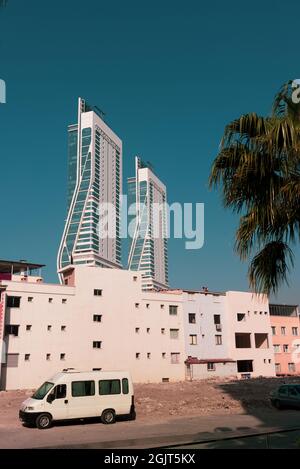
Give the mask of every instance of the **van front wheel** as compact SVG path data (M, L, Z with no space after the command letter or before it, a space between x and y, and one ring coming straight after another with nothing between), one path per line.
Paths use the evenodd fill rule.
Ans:
M39 415L36 420L36 427L39 429L46 429L51 427L52 421L52 417L49 415L51 414L43 413Z
M101 416L101 420L103 424L110 424L115 423L116 419L115 413L114 410L110 409L108 409L103 411Z

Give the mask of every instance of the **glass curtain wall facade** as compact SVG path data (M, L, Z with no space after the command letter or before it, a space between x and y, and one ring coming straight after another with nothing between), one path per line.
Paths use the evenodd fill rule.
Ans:
M120 204L122 173L122 142L104 122L100 111L96 108L91 108L83 99L79 98L78 109L78 123L68 127L68 182L67 205L68 213L58 255L57 265L58 271L72 264L83 264L87 263L103 267L121 268L120 211ZM105 214L105 204L110 204L114 209L114 218L106 218L105 223L101 217L101 213Z
M130 211L131 215L127 218L132 231L132 239L129 253L128 268L134 271L140 271L142 275L143 290L158 290L168 288L168 264L166 226L166 188L153 172L150 166L144 163L140 158L136 157L135 161L136 171L135 178L128 178L128 205L135 208ZM153 210L153 204L159 204L161 208L160 216L158 220L154 217ZM154 226L157 222L161 226Z

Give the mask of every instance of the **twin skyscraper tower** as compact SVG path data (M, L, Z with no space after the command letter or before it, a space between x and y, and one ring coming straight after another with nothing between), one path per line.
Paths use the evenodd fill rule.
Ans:
M103 120L103 114L100 109L88 105L84 99L78 98L78 123L68 127L68 174L67 217L58 254L57 265L59 276L61 271L71 265L86 264L109 268L122 268L121 252L122 246L121 219L122 209L122 141ZM128 261L128 269L141 272L143 290L158 290L168 288L167 228L166 197L166 188L153 171L150 164L145 164L140 158L135 157L135 176L128 179L128 231L130 243ZM155 216L153 207L160 206L159 215Z

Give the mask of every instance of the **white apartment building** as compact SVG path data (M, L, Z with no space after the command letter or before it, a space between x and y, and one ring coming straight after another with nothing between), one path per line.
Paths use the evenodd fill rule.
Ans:
M102 267L121 267L120 211L120 201L122 190L122 141L103 120L103 113L96 107L90 106L80 97L78 103L78 116L77 123L68 127L68 212L58 254L57 263L58 272L63 268L71 264L83 264L88 263ZM107 203L113 208L113 213L107 216ZM59 275L61 281L63 276Z
M66 368L85 370L97 369L108 370L129 370L135 382L153 382L190 380L218 376L234 376L239 377L275 375L273 352L270 342L271 329L267 301L259 302L250 294L241 292L216 293L199 291L167 290L159 292L143 292L141 273L86 265L67 266L61 271L65 285L43 283L42 277L32 272L38 265L0 261L0 284L1 300L0 304L1 372L1 389L34 388L53 374ZM250 347L246 337L238 334L250 334Z

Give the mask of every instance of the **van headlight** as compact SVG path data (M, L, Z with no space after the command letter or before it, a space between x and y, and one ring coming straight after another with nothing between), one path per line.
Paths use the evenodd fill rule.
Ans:
M34 407L30 406L25 406L24 411L33 411L34 409Z

